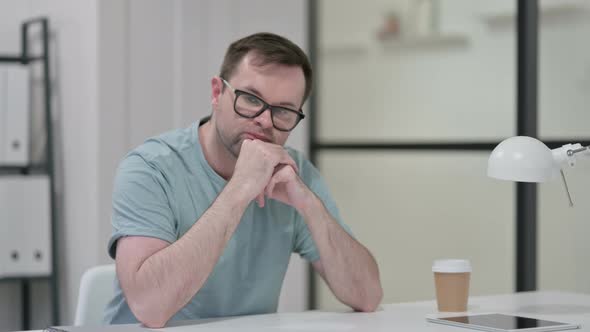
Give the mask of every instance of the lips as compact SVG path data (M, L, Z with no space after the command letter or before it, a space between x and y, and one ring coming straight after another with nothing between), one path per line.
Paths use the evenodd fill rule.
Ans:
M266 136L262 134L253 133L249 132L247 132L243 135L247 136L245 137L251 139L256 139L261 140L267 142L271 142L271 139Z

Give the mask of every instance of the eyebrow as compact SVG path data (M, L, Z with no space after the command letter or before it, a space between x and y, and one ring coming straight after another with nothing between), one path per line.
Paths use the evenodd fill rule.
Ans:
M248 91L258 96L262 99L262 94L256 89L252 87L248 86L244 87L244 90ZM283 106L292 108L295 110L299 108L291 102L281 102L278 104L272 104L278 106Z

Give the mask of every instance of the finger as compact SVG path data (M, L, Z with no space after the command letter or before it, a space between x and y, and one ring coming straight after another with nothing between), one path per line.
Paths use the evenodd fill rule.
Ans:
M298 176L295 169L291 167L285 167L280 170L280 178L282 182L286 182L292 180L293 177L298 177Z
M283 164L279 164L274 170L273 174L266 187L265 190L266 195L269 197L272 195L274 188L278 180L282 179L281 175L280 177L275 176L283 169L286 167L289 167L289 165Z
M281 183L285 183L289 181L291 177L290 172L294 172L294 170L286 165L282 165L284 166L280 167L271 178L266 188L266 195L270 197L272 194L277 184Z
M269 152L272 157L272 162L275 167L282 164L291 166L295 171L296 173L300 172L296 162L294 160L283 146L272 143L265 142L261 141L258 141L267 152Z
M296 163L293 159L288 153L287 151L283 149L283 152L281 156L280 164L283 164L291 166L295 171L297 173L299 173L299 171L298 167Z
M262 208L263 208L265 204L265 200L264 193L260 193L257 197L256 199L259 207Z
M240 144L240 153L246 150L247 148L248 150L248 146L251 142L251 140L249 139L245 139L242 142L241 146Z
M298 167L296 163L283 146L272 143L265 142L259 141L262 145L263 148L276 158L274 161L275 166L282 164L288 165L292 166L297 173L299 171Z
M243 148L251 143L253 141L250 139L244 139L242 142L241 148Z
M291 165L283 164L279 164L274 168L272 176L273 174L273 176L285 167L287 167Z
M268 185L267 185L265 190L267 197L271 197L273 192L276 181L274 180L274 176L273 176L270 181Z

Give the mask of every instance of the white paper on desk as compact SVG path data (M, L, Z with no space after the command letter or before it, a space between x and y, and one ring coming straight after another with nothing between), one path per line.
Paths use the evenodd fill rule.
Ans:
M344 331L354 329L354 325L339 323L328 323L317 322L313 323L297 323L286 325L277 326L276 328L283 330L294 331Z

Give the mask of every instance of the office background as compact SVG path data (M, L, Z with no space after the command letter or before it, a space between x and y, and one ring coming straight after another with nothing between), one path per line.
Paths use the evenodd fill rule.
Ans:
M508 293L515 289L516 192L512 183L493 180L485 176L489 150L475 148L516 134L516 5L517 1L437 1L435 26L425 33L416 12L428 1L322 1L318 3L318 42L317 63L319 71L317 140L328 148L319 149L317 160L333 190L347 220L362 242L369 243L380 264L385 291L385 303L432 298L433 286L428 269L433 259L444 257L467 257L474 263L472 294ZM584 123L590 116L588 74L590 51L580 43L590 27L588 3L581 1L539 1L539 57L538 134L542 140L587 139L590 134ZM537 285L539 289L560 289L590 291L588 266L583 262L588 249L584 235L588 234L587 209L583 205L588 198L588 165L582 165L569 174L579 204L573 210L567 206L565 193L559 180L538 187L538 208ZM377 33L390 12L401 18L401 38L378 39ZM317 299L320 307L339 306L321 282Z
M48 16L52 30L52 71L60 209L58 232L60 320L67 325L73 319L80 276L90 266L111 262L106 253L106 242L110 233L110 194L116 165L126 152L149 136L191 123L209 113L209 79L217 73L227 43L244 35L263 30L281 33L308 49L310 35L317 40L313 51L318 82L315 91L318 140L326 142L364 142L381 141L402 143L499 141L516 133L516 39L514 19L517 5L515 0L439 0L426 17L416 18L425 1L383 1L321 0L310 6L308 1L173 0L0 0L0 53L15 53L19 48L19 27L23 20L41 15ZM385 150L319 150L317 161L332 190L346 222L375 255L380 265L386 303L434 298L430 267L432 260L441 257L466 257L473 261L472 295L513 292L515 280L515 185L485 178L487 151ZM590 4L583 0L543 0L539 2L541 20L539 31L539 137L550 140L590 137L590 46L585 42L590 31ZM539 185L538 288L590 292L589 241L590 164L582 164L567 173L576 208L569 208L560 182ZM281 301L281 310L305 310L309 301L307 267L300 259L292 260ZM0 330L20 330L20 291L17 282L0 283ZM32 329L44 327L50 320L47 284L39 281L33 287ZM378 39L377 34L387 14L397 14L403 39ZM320 279L316 278L314 301L320 309L339 306ZM305 120L288 142L303 151L308 147L308 124ZM433 21L435 37L412 24L419 20Z

